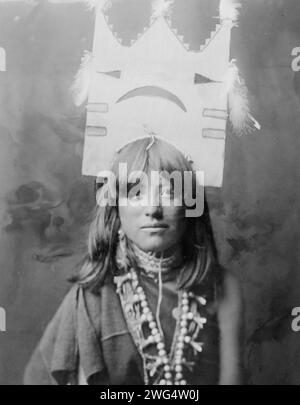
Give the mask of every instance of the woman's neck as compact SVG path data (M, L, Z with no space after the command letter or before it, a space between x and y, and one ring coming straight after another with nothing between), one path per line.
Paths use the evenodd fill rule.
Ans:
M182 250L180 245L176 245L169 249L159 253L155 252L146 252L142 250L134 244L132 244L132 248L135 256L138 267L142 268L147 274L157 274L161 270L164 274L178 267L182 264L183 260Z
M159 259L167 259L173 256L178 252L178 249L181 253L181 246L180 244L176 244L162 251L145 251L143 250L136 246L138 245L133 244L137 249L146 254L156 258Z

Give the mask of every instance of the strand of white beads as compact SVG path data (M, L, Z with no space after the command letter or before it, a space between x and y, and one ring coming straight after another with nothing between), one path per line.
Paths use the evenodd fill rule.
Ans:
M164 341L164 337L160 332L156 322L148 304L144 290L139 284L136 272L132 269L132 280L137 286L135 292L135 301L140 301L140 305L142 310L141 321L144 322L148 322L151 335L147 339L147 344L152 343L156 345L159 358L157 364L163 366L163 377L159 382L160 385L173 385L173 383L177 385L185 385L187 384L183 377L183 362L184 348L185 344L190 344L191 338L187 336L188 330L187 328L189 316L189 301L187 292L183 292L180 306L181 308L181 314L179 322L180 327L179 332L175 346L176 349L175 354L175 365L173 370L171 364L171 360L167 353ZM172 377L175 372L175 378Z

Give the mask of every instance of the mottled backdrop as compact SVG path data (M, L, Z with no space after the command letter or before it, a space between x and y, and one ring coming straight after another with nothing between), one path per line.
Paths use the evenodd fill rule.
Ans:
M85 249L87 225L93 204L93 179L81 177L81 165L85 119L85 108L74 108L69 90L84 50L92 47L94 15L79 2L17 1L0 1L0 46L6 49L7 71L0 74L0 304L7 312L7 333L0 333L0 384L21 384L24 368L47 323L53 315L70 285L67 280L80 265ZM208 190L208 197L216 240L222 264L234 271L241 281L245 302L246 349L245 356L247 384L300 384L300 334L291 331L291 307L300 306L299 194L300 92L300 73L293 72L290 66L292 49L300 45L300 0L244 0L239 29L233 31L232 56L237 58L250 92L253 113L262 125L262 132L240 138L229 133L226 143L225 177L223 190Z

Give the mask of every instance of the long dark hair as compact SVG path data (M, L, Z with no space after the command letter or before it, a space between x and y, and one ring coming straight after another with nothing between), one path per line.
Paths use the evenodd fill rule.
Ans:
M94 292L98 291L104 283L109 282L120 271L116 263L116 250L119 238L120 221L118 211L118 204L102 206L97 204L94 210L92 219L89 229L87 257L80 271L74 280L81 285L90 289ZM212 275L215 280L219 270L207 204L205 200L203 213L202 217L185 218L186 224L186 231L181 241L185 259L185 263L178 277L178 288L192 288L200 284L204 280L210 279ZM116 155L111 170L117 180L117 186L119 181L119 163L126 163L129 173L135 171L147 172L150 170L172 172L177 171L194 173L192 164L172 145L157 138L149 148L150 138L144 138L135 141L125 146ZM135 265L134 255L129 250L127 259L131 265ZM100 191L104 183L96 183L96 194Z

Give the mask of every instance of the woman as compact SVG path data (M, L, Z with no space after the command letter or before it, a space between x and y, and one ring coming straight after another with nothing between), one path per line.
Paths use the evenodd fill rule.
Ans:
M111 170L116 179L116 204L110 203L114 200L112 186L107 187L107 178L102 182L97 191L98 204L90 228L88 246L88 259L76 278L75 283L48 327L27 368L25 378L25 384L126 384L169 385L240 384L240 321L241 305L238 285L234 278L217 264L206 205L201 217L186 216L185 196L196 191L197 181L190 162L173 146L157 138L132 141L117 153ZM163 173L158 184L129 176L125 193L121 191L120 167L126 165L129 174L143 172L148 180L153 172ZM176 173L193 173L192 189L182 182L184 189L182 194L169 180L167 174ZM153 205L150 201L160 201Z

